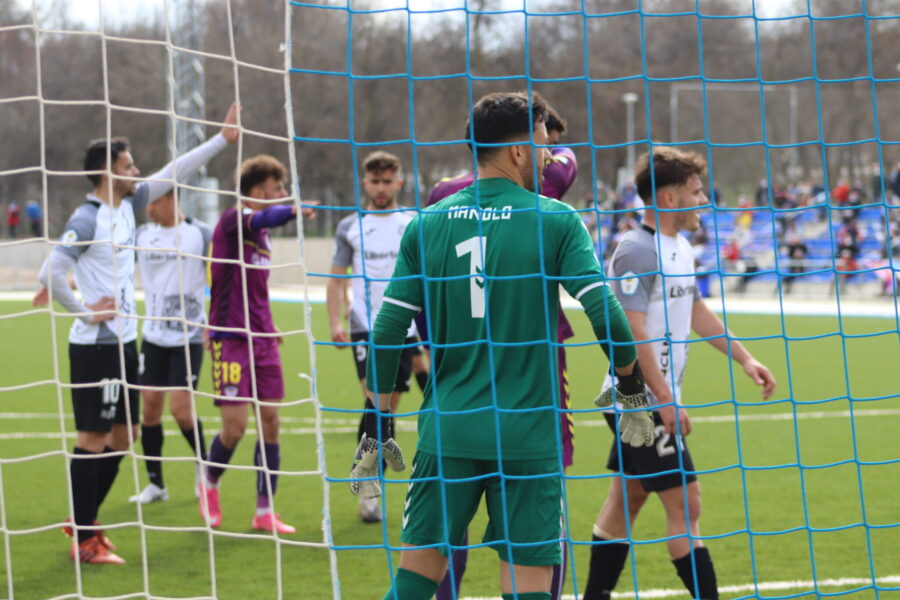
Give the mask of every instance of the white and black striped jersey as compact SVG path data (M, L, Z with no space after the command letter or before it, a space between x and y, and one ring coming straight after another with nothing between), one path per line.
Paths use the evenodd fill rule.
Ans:
M201 221L188 218L173 227L163 227L155 223L148 223L138 228L136 237L137 257L145 299L145 316L154 318L145 320L142 326L143 339L159 346L169 347L182 346L186 343L202 343L202 326L208 322L205 308L206 264L202 257L207 255L212 234L211 226Z

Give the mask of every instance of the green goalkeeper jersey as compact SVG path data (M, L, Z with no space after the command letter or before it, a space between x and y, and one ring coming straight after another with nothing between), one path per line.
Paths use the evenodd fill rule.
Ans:
M591 318L597 332L615 319L620 333L624 314L613 294L609 293L590 237L576 212L567 204L532 193L504 178L482 179L424 211L405 229L392 281L385 292L383 327L395 312L400 322L426 307L434 365L419 418L419 450L451 457L493 459L500 456L511 459L553 458L559 453L557 351L557 317L560 282L574 298L590 300L606 323ZM376 353L369 380L381 393L390 392L396 371L395 350ZM628 327L625 334L603 337L628 344L611 349L617 365L629 364L635 357ZM599 387L607 365L598 363L595 371ZM387 341L376 323L374 342Z

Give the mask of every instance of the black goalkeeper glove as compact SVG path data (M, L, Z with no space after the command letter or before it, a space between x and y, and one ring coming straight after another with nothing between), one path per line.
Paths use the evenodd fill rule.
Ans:
M389 468L397 472L405 470L406 466L402 451L398 444L393 439L393 421L389 411L378 411L370 409L366 412L364 426L365 430L355 454L350 476L350 487L353 494L369 498L381 496L381 488L378 471L379 453Z
M644 381L638 361L636 361L631 375L617 375L617 381L614 392L613 386L600 394L595 400L595 405L601 408L606 408L612 405L614 400L618 400L627 412L622 412L619 417L619 427L622 441L633 447L650 446L654 443L655 436L653 419L648 411L639 409L646 409L649 405L646 398Z

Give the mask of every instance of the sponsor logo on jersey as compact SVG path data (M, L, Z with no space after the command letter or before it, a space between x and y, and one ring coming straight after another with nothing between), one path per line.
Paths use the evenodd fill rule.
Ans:
M75 231L70 229L70 230L65 231L61 237L61 242L64 244L71 244L78 241L78 237Z
M383 252L371 251L366 251L365 256L366 260L376 260L387 259L396 260L398 257L398 253L395 251L387 251Z
M620 288L623 294L627 295L631 295L635 294L639 286L640 281L636 274L632 270L625 273L620 281Z
M693 295L695 291L696 287L695 285L686 286L674 285L670 288L669 298L679 298L688 295Z

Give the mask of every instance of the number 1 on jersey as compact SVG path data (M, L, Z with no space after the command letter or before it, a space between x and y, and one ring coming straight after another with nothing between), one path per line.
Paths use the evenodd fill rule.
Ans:
M470 297L472 318L485 318L485 281L482 275L484 268L483 259L486 252L486 236L474 236L456 245L457 256L461 258L468 254L470 255Z

